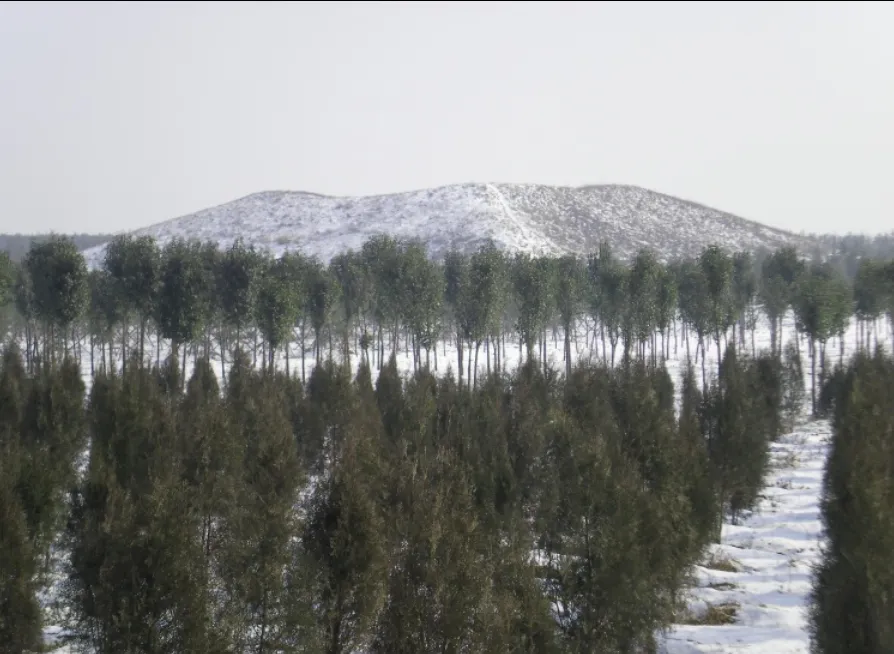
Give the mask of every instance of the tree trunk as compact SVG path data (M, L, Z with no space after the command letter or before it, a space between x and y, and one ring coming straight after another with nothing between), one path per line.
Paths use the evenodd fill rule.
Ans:
M809 348L811 360L811 390L812 410L812 414L816 416L816 361L815 342L812 336L809 340Z
M778 356L781 351L781 347L777 348L777 341L778 337L777 330L777 320L775 316L770 318L771 353L775 356Z
M226 386L226 372L225 368L226 360L226 356L227 343L225 342L225 338L221 338L220 343L220 360L221 378L221 382L222 386Z
M145 342L146 322L145 318L141 315L140 324L140 362L142 367L144 360L144 354L145 350L144 348Z
M700 348L702 354L701 358L702 368L703 394L706 395L707 393L706 361L704 341L703 337L699 334L699 340L697 346L697 356L698 354L698 348Z
M350 336L350 322L347 318L345 322L344 340L343 349L344 347L343 356L344 362L348 370L351 370Z
M571 341L570 339L571 323L567 322L564 327L565 336L564 341L564 353L566 368L566 379L571 377L572 364L571 361Z
M490 335L485 340L485 350L486 366L487 376L490 377L491 373L490 342Z
M689 335L686 331L686 327L684 324L683 329L683 340L686 344L686 363L692 363L692 354L689 347Z
M474 387L474 382L472 372L472 357L471 346L472 344L470 339L469 346L469 352L467 358L467 383L470 389Z
M302 384L306 384L305 354L306 338L306 328L304 320L302 320L300 328L300 337L301 347L299 353L301 360L301 372Z
M606 344L605 327L601 320L599 325L600 331L600 339L602 343L603 358L606 359ZM612 352L611 356L612 364L613 366L614 358L614 354L615 346L612 342Z
M721 374L722 360L720 340L720 333L718 332L715 339L716 345L717 360L718 378L719 379Z
M458 333L456 339L457 352L458 372L458 383L461 389L463 383L464 375L463 346L463 340Z
M121 347L121 358L122 374L124 374L126 367L126 357L127 359L126 348L127 335L128 327L127 320L125 319L122 324Z
M477 388L477 382L478 362L479 352L481 344L481 340L477 340L475 350L474 371L474 375L473 388Z

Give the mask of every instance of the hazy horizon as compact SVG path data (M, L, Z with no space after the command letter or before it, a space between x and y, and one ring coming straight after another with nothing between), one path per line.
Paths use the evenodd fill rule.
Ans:
M110 233L147 226L262 191L289 190L341 196L380 195L469 182L498 182L574 186L616 184L640 186L793 232L886 232L894 228L894 189L889 182L894 165L894 6L870 2L446 3L10 3L0 4L0 83L6 102L0 104L0 232Z

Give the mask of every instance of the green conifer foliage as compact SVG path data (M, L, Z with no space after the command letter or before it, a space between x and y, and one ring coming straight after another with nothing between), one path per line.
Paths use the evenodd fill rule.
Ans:
M706 404L706 429L709 451L715 482L721 517L728 511L735 522L742 512L751 509L755 504L769 464L768 444L772 434L772 425L779 419L767 406L775 406L776 398L771 402L755 393L754 386L759 377L753 364L739 358L734 344L730 342L722 361L719 382L710 389Z
M852 363L839 389L833 421L834 434L825 476L821 512L828 540L814 578L810 606L811 648L817 654L880 654L894 650L894 577L890 564L890 553L894 548L894 519L890 503L894 495L894 406L890 389L894 379L894 363L881 353L871 357L862 354Z
M389 518L394 535L387 595L371 651L394 653L481 651L489 637L491 624L489 606L491 573L483 546L483 535L476 519L468 480L452 455L443 449L414 462L406 459L395 471L395 480L399 483L398 502Z
M331 463L325 475L315 487L302 537L302 543L312 583L316 616L325 653L334 654L352 652L367 645L371 630L383 602L387 572L388 536L382 502L384 491L381 479L383 464L378 451L382 443L380 416L371 398L357 398L348 412L340 417L341 440L331 449Z
M41 639L41 615L36 596L39 555L34 546L33 530L22 502L22 482L23 446L20 436L24 396L27 391L27 381L19 350L13 346L4 351L0 381L0 654L14 654L37 649Z
M241 447L241 464L236 483L235 504L227 512L220 525L221 550L216 578L220 579L224 618L236 648L260 652L279 652L294 638L295 612L288 580L294 571L291 537L299 531L298 517L294 511L303 479L296 442L289 413L288 394L278 377L241 372L231 376L227 391L228 420Z
M5 447L0 450L0 654L18 654L29 651L38 651L41 646L41 633L42 617L36 594L36 557L32 547L26 516L13 483L17 476L15 454Z
M794 429L797 420L802 412L805 393L803 369L800 351L795 343L791 341L785 346L782 376L783 397L782 399L783 431L790 431Z
M89 408L92 445L87 475L74 493L66 537L71 554L66 595L74 638L98 652L202 652L212 640L208 632L208 617L204 600L205 581L198 514L190 509L190 491L182 479L171 406L148 371L132 365L122 377L99 374L93 386Z

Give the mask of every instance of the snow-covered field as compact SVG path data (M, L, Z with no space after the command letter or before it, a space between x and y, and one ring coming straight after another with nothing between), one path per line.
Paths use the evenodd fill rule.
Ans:
M815 243L809 238L778 230L710 208L642 188L617 184L573 188L528 184L460 184L404 193L364 197L329 197L311 193L280 191L259 192L218 206L137 230L132 234L154 236L161 245L176 237L209 240L227 248L237 237L275 254L296 249L325 261L350 248L355 250L376 233L386 233L399 238L419 238L435 257L453 246L470 252L489 239L502 249L540 254L593 253L603 239L609 241L618 255L631 256L641 247L652 247L662 258L697 255L707 244L722 243L734 250L766 248L773 249L790 244L808 250ZM84 251L91 267L101 263L104 245Z
M744 652L781 654L809 652L805 606L810 587L810 566L818 560L822 538L819 508L822 480L831 429L826 421L810 421L806 405L800 425L772 445L772 463L760 504L754 513L743 517L738 525L724 524L721 544L712 547L705 561L694 572L694 586L688 590L691 614L699 617L709 605L736 604L735 621L724 626L676 625L660 637L660 651L669 654ZM671 344L671 359L665 364L678 386L687 349L681 337L675 349ZM450 345L438 344L438 375L456 369L456 350ZM561 334L554 343L550 338L548 356L554 368L563 368ZM505 365L509 368L517 366L520 354L517 342L507 343ZM758 350L769 348L769 328L761 324L755 338ZM398 356L398 367L408 376L412 370L412 357L401 350ZM810 383L807 343L801 340L808 403ZM856 328L852 326L845 338L845 352L848 357L855 349ZM838 361L839 343L834 339L829 345L829 366ZM877 330L886 345L890 343L888 325L880 319ZM707 347L707 370L716 370L714 347ZM793 320L785 320L783 332L786 341L794 336ZM301 361L294 353L289 364L293 374L300 373ZM575 358L593 357L593 351L582 347L574 351ZM736 571L717 570L718 560L732 565ZM57 625L46 629L49 641L60 631ZM313 367L313 356L305 357L307 375ZM486 371L483 355L479 365L480 374ZM689 347L694 356L696 343L693 337ZM52 592L46 595L47 606L52 605ZM354 354L352 359L355 369L360 359ZM89 385L89 365L84 378Z

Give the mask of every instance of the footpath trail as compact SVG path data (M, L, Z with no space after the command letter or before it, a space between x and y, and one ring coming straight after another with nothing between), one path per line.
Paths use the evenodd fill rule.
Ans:
M731 624L715 625L678 624L662 637L659 651L670 654L723 653L806 654L810 651L806 608L811 586L811 569L819 559L822 536L819 508L824 470L832 429L827 421L812 421L804 424L772 445L771 467L759 507L738 525L724 524L720 544L713 546L704 564L695 570L696 586L690 590L690 609L694 616L702 616L711 605L715 613L734 612Z

